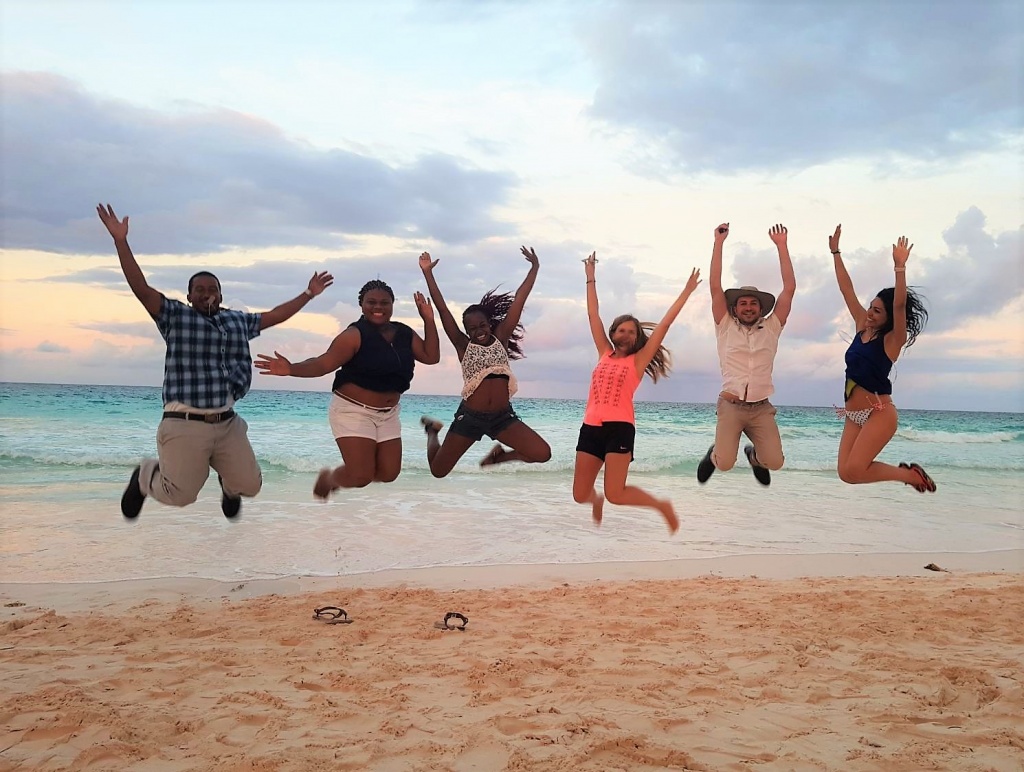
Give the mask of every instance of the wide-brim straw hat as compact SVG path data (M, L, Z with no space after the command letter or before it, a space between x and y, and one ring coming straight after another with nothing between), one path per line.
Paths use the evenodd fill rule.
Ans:
M761 315L766 316L770 313L776 302L775 296L770 293L758 290L755 286L743 286L738 288L732 288L725 290L725 297L728 308L732 309L740 297L749 296L755 297L759 300L761 307Z

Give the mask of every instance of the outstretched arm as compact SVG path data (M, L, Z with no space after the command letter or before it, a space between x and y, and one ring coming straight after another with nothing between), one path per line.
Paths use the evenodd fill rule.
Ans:
M458 325L455 319L448 308L433 274L433 269L439 263L438 259L431 259L429 252L423 252L419 257L419 265L424 276L430 297L441 319L442 325L449 339L461 358L468 344L468 338Z
M729 223L722 223L715 229L713 250L710 270L709 287L711 295L713 319L717 326L729 311L722 285L722 259L723 245L729 233Z
M783 288L777 298L773 313L783 327L786 323L791 309L796 287L796 282L794 270L788 248L788 232L785 226L778 224L769 229L769 236L777 248L779 257Z
M429 300L419 292L414 292L414 300L418 311L424 323L424 337L422 338L414 331L412 345L414 357L419 362L429 365L439 363L440 356L439 338L432 308Z
M893 328L886 336L884 342L886 353L890 360L895 362L907 340L907 297L906 264L913 246L905 236L901 236L893 247L893 257L895 277L895 285L893 301Z
M264 354L258 354L254 364L260 374L309 378L321 376L338 369L350 360L359 350L361 339L359 331L355 327L350 327L338 335L332 342L327 351L319 356L296 363L292 363L276 351L272 357Z
M583 260L585 266L587 306L588 318L592 336L600 358L613 349L612 345L605 332L603 324L599 314L598 298L596 288L596 252L592 252L588 257Z
M834 234L829 237L829 248L833 255L835 271L838 284L849 311L854 320L856 330L863 330L866 313L858 299L851 279L842 260L840 247L841 225L837 225Z
M300 310L313 298L320 294L333 283L333 277L329 272L315 272L308 283L307 289L294 298L285 302L266 312L262 313L260 329L264 330L288 320Z
M130 219L126 216L120 221L110 205L99 204L96 212L113 239L122 271L132 292L152 317L156 317L160 312L163 297L162 293L150 287L133 254L127 240Z
M519 323L527 299L535 283L539 270L539 259L533 249L522 246L521 252L530 265L527 275L522 283L515 293L513 300L508 312L495 332L495 334L503 343L507 342Z
M672 325L688 299L700 282L699 269L694 268L683 290L666 312L663 318L653 330L644 346L636 355L635 363L638 376L642 378L645 370L663 343L669 329Z

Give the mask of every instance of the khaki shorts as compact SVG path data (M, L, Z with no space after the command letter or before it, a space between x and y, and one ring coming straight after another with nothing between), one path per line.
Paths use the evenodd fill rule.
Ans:
M329 422L335 439L354 437L371 439L378 443L401 438L400 405L382 410L367 407L353 403L334 394L330 403L328 412Z

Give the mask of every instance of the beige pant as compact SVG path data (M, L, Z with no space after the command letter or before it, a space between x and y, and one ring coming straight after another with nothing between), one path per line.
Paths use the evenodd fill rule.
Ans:
M780 434L775 420L776 408L769 402L754 405L738 404L719 398L717 405L717 423L715 443L711 459L717 469L724 471L732 469L736 462L741 434L746 434L753 445L757 462L770 470L778 470L784 465L784 458Z
M262 478L261 471L247 436L247 423L237 414L230 419L216 424L170 418L164 418L159 425L157 435L158 459L147 458L142 461L139 480L141 492L164 504L172 506L185 506L195 502L208 477L211 466L222 478L225 492L233 496L254 496L261 490Z

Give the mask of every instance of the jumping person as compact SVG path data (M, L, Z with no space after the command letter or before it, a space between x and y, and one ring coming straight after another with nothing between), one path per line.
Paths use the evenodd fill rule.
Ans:
M423 338L407 325L392 320L395 294L384 281L372 280L359 289L358 300L363 315L337 336L323 354L294 364L276 351L273 356L259 354L255 364L262 374L308 378L320 377L336 369L328 415L330 425L343 459L341 467L321 469L314 486L314 496L325 500L338 488L363 487L374 481L387 483L395 480L401 472L402 454L400 411L400 396L411 387L415 362L431 365L439 361L439 339L430 302L419 292L414 293L415 305L424 324Z
M698 268L693 270L684 288L657 325L642 323L629 314L616 317L606 333L599 312L596 284L596 252L584 260L585 268L589 326L600 358L592 374L588 400L576 450L573 486L573 497L578 504L591 503L594 523L601 524L605 498L612 504L653 508L660 512L672 534L680 527L671 500L656 498L640 488L626 484L629 464L633 458L635 435L634 395L645 373L655 382L661 377L667 377L671 364L671 354L662 344L669 329L690 296L700 282ZM595 491L596 477L605 466L603 497Z
M837 226L829 240L838 284L855 325L856 333L846 353L846 379L844 391L844 407L836 409L838 417L845 420L839 448L837 469L840 479L851 484L897 481L910 485L920 492L935 492L936 484L919 464L902 463L897 467L874 460L894 435L898 425L898 414L892 399L891 368L904 348L912 345L926 324L928 313L920 297L906 285L906 267L912 246L902 235L892 249L896 285L879 291L866 310L861 306L841 256L840 246L841 226Z
M231 519L240 512L242 496L254 497L262 487L261 470L247 436L247 422L233 410L235 402L243 398L250 388L252 373L249 341L266 329L286 321L334 282L329 272L315 272L302 293L265 313L250 313L222 308L221 284L214 274L202 270L188 279L188 306L150 287L128 244L129 217L118 220L110 204L97 206L97 213L114 241L122 271L133 293L156 323L166 343L163 389L164 415L157 432L158 458L144 458L133 472L120 502L123 516L136 519L148 495L167 505L182 507L194 503L212 468L217 472L222 492L221 506L223 514Z
M715 230L709 285L723 385L717 403L716 439L697 467L698 483L706 483L716 469L727 472L735 465L741 433L752 441L743 448L756 480L766 487L771 483L770 470L782 469L784 458L780 434L775 418L777 410L769 400L774 391L772 373L779 340L792 306L796 282L787 242L788 230L780 224L769 229L769 237L777 247L783 286L778 298L753 286L743 286L722 291L722 258L723 244L729 234L729 223L722 223Z
M425 415L421 420L427 436L427 453L430 470L435 477L444 478L471 446L487 435L498 442L480 464L485 466L514 461L542 464L551 458L550 446L515 414L510 401L518 388L509 360L522 358L521 340L524 332L520 319L527 299L535 283L539 268L539 260L534 250L522 247L521 252L530 264L528 274L515 294L488 291L479 302L466 308L462 315L464 331L459 328L444 299L433 274L438 261L425 252L418 259L427 284L429 293L447 336L456 350L462 369L464 384L461 394L462 400L442 444L438 438L442 423Z

